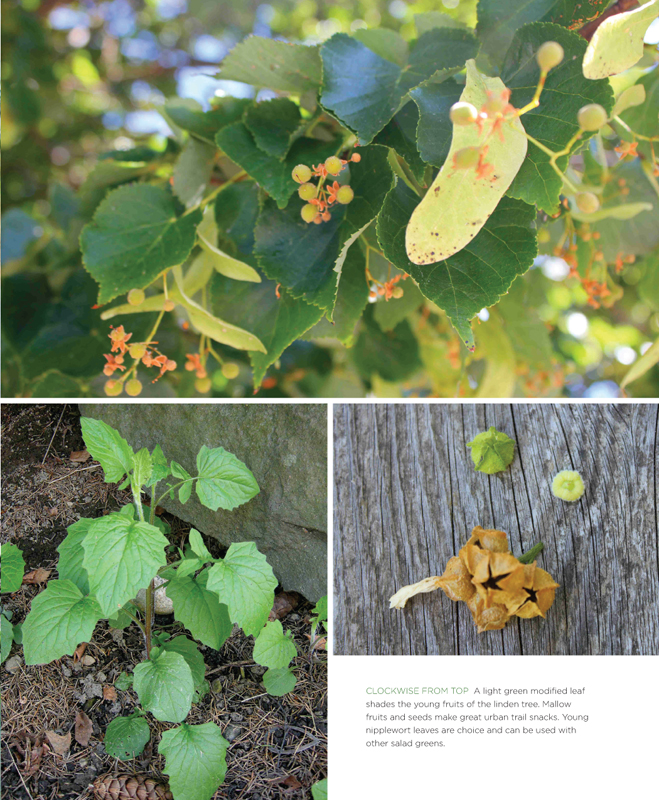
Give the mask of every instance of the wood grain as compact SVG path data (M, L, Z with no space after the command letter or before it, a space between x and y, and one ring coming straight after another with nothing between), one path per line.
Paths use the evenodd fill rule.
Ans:
M338 654L437 654L466 655L659 654L659 406L655 404L334 404L334 652ZM546 544L537 564L551 573L561 586L546 619L512 620L504 630L478 634L465 604L451 601L440 591L414 597L403 610L389 610L388 598L402 586L442 572L449 557L457 553L476 524L507 531L512 552L518 556L539 540ZM489 476L474 470L467 442L492 425L517 441L515 459L507 471ZM555 499L550 488L553 477L561 469L577 469L585 480L586 494L575 504Z

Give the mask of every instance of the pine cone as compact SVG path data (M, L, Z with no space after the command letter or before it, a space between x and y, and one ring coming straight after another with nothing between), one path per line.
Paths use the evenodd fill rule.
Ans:
M142 775L135 776L125 775L114 776L109 773L98 778L94 783L94 792L97 800L173 800L173 796L166 785L159 784L152 779Z

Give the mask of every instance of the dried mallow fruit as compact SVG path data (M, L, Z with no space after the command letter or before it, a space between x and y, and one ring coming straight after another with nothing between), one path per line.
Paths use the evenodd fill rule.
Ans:
M513 460L514 456L515 441L502 432L497 431L494 427L490 427L488 431L479 434L466 446L471 448L472 459L476 470L489 474L493 474L505 470Z
M558 498L568 502L574 502L580 499L584 493L585 489L582 477L577 471L563 470L556 474L552 483L552 493Z
M506 533L493 529L487 529L477 526L473 530L470 538L458 555L449 559L443 575L426 578L418 583L404 587L390 598L390 608L403 608L409 599L415 595L441 589L451 600L465 602L471 613L479 633L502 629L513 616L529 619L538 616L543 617L554 602L555 590L559 587L550 574L538 567L536 562L524 563L510 553Z

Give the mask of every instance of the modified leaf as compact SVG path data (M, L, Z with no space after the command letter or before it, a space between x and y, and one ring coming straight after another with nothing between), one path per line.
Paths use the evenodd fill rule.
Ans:
M133 461L134 453L132 448L118 432L103 421L85 417L81 417L81 423L82 433L86 448L94 460L99 462L105 474L105 482L112 483L120 482L124 476L130 472L133 467Z
M467 443L467 447L471 448L471 454L476 470L490 475L504 470L512 463L514 457L515 441L502 432L497 431L494 427L490 427L488 431L478 434L471 442Z
M75 584L68 580L51 580L44 591L39 594L32 602L31 609L23 625L23 642L25 663L29 665L48 663L65 655L72 655L78 644L90 640L97 622L104 615L95 597L84 596Z
M189 543L192 550L197 556L205 562L212 561L213 557L206 547L200 533L194 528L189 531Z
M317 89L321 79L321 65L317 47L290 44L272 39L255 36L249 36L235 47L222 62L220 76L221 80L233 80L246 83L256 87L298 94Z
M116 718L107 726L104 739L104 746L107 753L113 758L117 758L121 760L130 760L141 754L150 738L150 730L147 721L139 713L134 713L129 716Z
M527 142L520 119L511 115L500 128L500 135L492 131L493 123L488 121L481 125L454 126L451 147L445 163L429 189L411 216L406 233L406 248L409 259L418 265L439 263L463 249L476 236L496 207L520 168L526 154ZM500 96L506 89L500 78L489 78L478 71L473 61L467 61L467 81L460 99L480 108L487 99L489 92ZM489 165L487 174L481 174L477 165L458 170L454 162L454 155L465 147L480 147L481 161Z
M178 652L161 650L154 660L148 660L137 665L134 670L134 681L133 686L138 696L141 705L158 720L169 722L182 722L190 711L194 692L194 682L192 672L185 658Z
M1 579L1 591L4 593L11 593L17 591L21 587L24 573L25 563L22 553L16 545L12 544L2 544L1 549L2 572Z
M260 283L261 278L257 271L250 266L229 255L220 249L217 244L218 232L214 210L209 204L204 211L203 219L197 230L200 243L204 251L198 258L207 260L217 272L235 280L242 280Z
M275 669L271 668L267 670L263 677L263 682L266 689L270 695L279 697L286 695L294 690L296 683L296 678L293 672L286 667Z
M195 639L218 651L230 634L232 629L232 625L226 605L220 603L216 593L208 591L201 576L197 578L177 575L167 586L167 594L174 604L174 618L188 628Z
M297 649L290 636L284 633L282 623L278 620L268 622L259 634L255 641L253 655L254 660L259 664L274 669L287 668L291 660L297 656Z
M260 491L258 484L251 471L236 456L220 447L211 449L203 445L197 456L198 479L195 485L195 489L200 501L214 512L219 508L230 510L247 502Z
M178 218L176 202L168 190L160 186L141 184L132 184L111 192L98 207L92 221L83 229L80 240L85 268L99 284L99 304L104 304L133 288L146 288L167 268L182 263L189 255L195 242L196 227L202 218L199 209Z
M229 745L222 735L219 727L213 721L204 724L191 726L184 724L177 728L165 731L162 735L159 750L165 757L170 788L177 800L209 800L223 781L226 773L226 751Z
M115 512L104 517L93 520L82 543L85 554L83 564L89 576L90 586L106 616L113 614L129 600L135 597L140 589L146 588L161 566L166 564L165 549L168 541L157 528L145 522L135 521Z
M207 590L217 593L221 602L227 605L231 620L242 628L246 635L252 635L256 637L266 622L274 600L274 590L277 585L277 581L264 555L259 552L253 542L232 543L224 559L214 564L208 572Z

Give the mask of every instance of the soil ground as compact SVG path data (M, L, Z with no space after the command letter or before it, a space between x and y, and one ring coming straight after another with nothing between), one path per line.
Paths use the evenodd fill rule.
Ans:
M131 671L142 656L143 639L135 624L120 632L100 622L82 660L65 657L46 666L25 666L21 659L17 670L9 674L6 661L1 668L2 710L2 800L85 800L93 797L92 783L102 773L147 775L163 781L164 760L156 751L161 731L173 726L149 718L152 736L142 756L125 763L107 756L102 742L105 729L114 718L131 712L138 701L132 690L111 689L119 674ZM211 692L191 710L187 723L216 722L229 742L227 775L214 800L310 799L310 786L327 775L327 656L323 650L310 651L309 603L300 596L297 607L282 619L282 625L293 634L299 653L293 664L298 683L293 693L280 698L268 696L261 683L264 669L251 660L253 641L237 629L218 653L200 644ZM15 542L23 552L27 572L41 567L56 577L57 547L66 535L66 527L81 518L102 516L130 502L130 494L104 482L100 465L70 460L72 452L84 450L77 406L69 404L30 405L6 404L2 406L2 516L0 542ZM12 612L12 623L22 623L32 600L44 586L24 584L16 594L2 596L3 608ZM88 747L77 743L73 733L77 711L85 711L94 728ZM171 543L180 545L190 526L166 513L161 517L171 525ZM72 736L67 754L57 755L45 732ZM171 616L158 618L159 628L175 634L185 631ZM215 557L224 554L213 539L204 540ZM22 648L14 644L11 656L22 655Z

